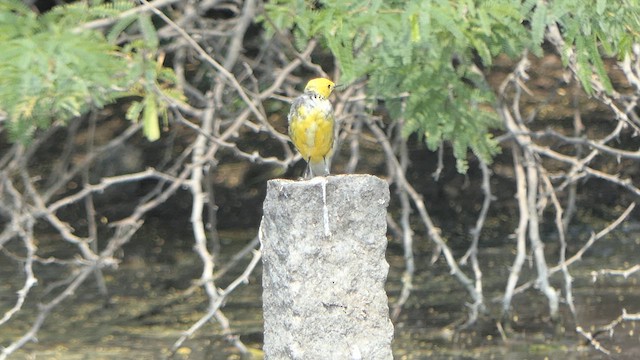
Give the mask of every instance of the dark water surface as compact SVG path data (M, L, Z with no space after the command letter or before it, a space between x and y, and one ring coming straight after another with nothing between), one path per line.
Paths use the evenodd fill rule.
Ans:
M37 343L30 343L11 358L18 359L163 359L175 341L206 312L208 299L200 288L189 295L184 292L200 274L200 261L190 248L189 240L177 240L157 241L151 246L130 245L118 270L105 271L110 296L108 300L99 294L92 278L83 285L73 298L54 310L39 333ZM395 359L609 359L584 343L584 339L575 333L575 324L564 303L562 307L563 319L557 327L549 321L545 299L535 288L515 296L511 329L504 340L492 319L499 314L500 303L492 300L503 293L507 275L513 259L514 242L505 237L504 245L479 249L489 313L470 329L455 331L466 317L465 302L469 300L462 286L450 275L443 259L431 265L429 247L417 247L417 271L412 295L395 325L394 355ZM617 269L630 267L640 262L640 232L636 231L617 231L604 238L585 254L584 260L570 268L573 277L578 321L587 330L606 324L620 315L623 308L632 313L640 311L639 273L626 279L619 277L601 277L594 283L591 276L591 270L603 268ZM222 309L230 321L232 329L249 348L254 358L261 358L262 330L260 272L259 265L250 278L250 284L239 287ZM240 352L226 341L217 323L210 322L180 348L174 359L241 359ZM43 297L46 287L65 270L59 266L38 266L40 276L38 286L32 290L24 310L9 323L0 328L0 345L5 346L27 330L34 320L37 301ZM617 327L613 336L604 333L597 338L611 352L614 359L640 359L640 330L635 322L626 322ZM0 252L0 313L4 313L13 303L23 277L20 266ZM391 305L395 302L401 288L401 278L404 265L400 243L391 241L387 257L391 267L387 288ZM223 234L224 254L233 254L248 242L253 232L241 234ZM249 261L248 257L216 283L223 289L241 272ZM520 283L535 276L535 270L528 261L523 270ZM548 261L552 266L557 262L557 254L553 252L554 240L549 240ZM562 286L560 273L551 278L557 288ZM141 237L159 235L140 233ZM470 268L462 267L471 276Z

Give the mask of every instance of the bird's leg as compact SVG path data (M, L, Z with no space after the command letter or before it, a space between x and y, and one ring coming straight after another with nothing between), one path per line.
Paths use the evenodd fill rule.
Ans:
M304 173L303 176L304 179L311 179L313 176L311 168L311 164L310 163L311 159L310 157L307 159L305 159L307 163L307 165Z
M322 175L327 176L330 174L329 163L328 164L327 160L325 156L323 156L323 160L325 167L325 174Z

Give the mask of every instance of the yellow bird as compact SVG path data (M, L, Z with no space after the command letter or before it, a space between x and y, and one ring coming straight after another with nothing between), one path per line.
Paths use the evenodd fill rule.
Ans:
M335 87L333 82L325 78L316 78L309 81L304 89L304 93L293 101L288 117L289 129L289 135L296 148L307 164L306 178L317 176L324 176L329 175L331 158L333 154L337 129L335 125L332 103L327 99Z

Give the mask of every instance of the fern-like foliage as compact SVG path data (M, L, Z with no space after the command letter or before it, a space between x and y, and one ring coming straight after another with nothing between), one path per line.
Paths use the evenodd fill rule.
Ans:
M602 55L624 55L638 38L640 6L631 1L533 0L520 1L504 0L481 1L471 0L398 0L392 1L372 0L365 3L335 0L312 2L293 0L273 0L265 5L269 23L282 30L290 30L299 45L314 37L322 41L334 55L342 71L341 83L367 76L371 100L384 99L393 117L405 119L404 134L416 133L423 137L429 148L434 149L446 141L451 143L458 161L458 170L463 172L467 170L466 155L468 149L487 162L499 149L491 138L490 129L500 124L493 109L494 94L477 71L478 65L490 67L496 55L520 56L526 48L534 54L542 54L542 43L549 25L556 24L562 29L567 48L564 55L565 62L573 61L566 55L575 50L579 78L588 93L592 90L590 80L592 75L597 75L608 90L612 88L602 62ZM409 96L400 98L401 93Z
M61 26L68 27L74 27L80 24L88 22L97 19L114 17L118 15L122 12L130 9L135 6L135 2L128 0L115 0L108 2L98 0L87 2L83 1L75 2L54 7L42 16L42 21L48 23L56 23Z
M127 67L126 61L116 55L116 49L95 32L87 32L76 34L57 28L51 28L46 31L39 31L27 36L21 36L3 41L4 51L0 52L0 98L3 99L2 105L10 115L10 129L13 136L25 141L36 128L46 128L50 120L60 120L65 121L84 112L91 103L99 107L114 99L114 89L122 85L117 74Z
M563 33L563 37L566 45L562 54L564 63L568 64L572 60L568 54L574 53L577 67L577 75L586 92L590 94L594 91L591 81L592 76L596 76L604 86L607 92L612 91L612 86L604 66L603 57L614 57L622 58L631 51L632 44L640 39L640 4L636 1L613 1L599 0L586 2L578 0L551 1L547 6L537 5L533 12L545 12L545 22L542 26L553 23L557 23Z
M9 0L0 5L0 41L4 45L0 55L0 107L8 113L10 134L14 140L28 141L35 130L46 128L54 121L63 123L87 111L90 106L101 107L121 97L136 95L143 99L140 113L130 112L130 119L136 121L140 118L132 115L143 113L145 135L152 141L160 137L158 115L166 115L166 102L159 96L182 97L175 89L171 71L157 64L156 55L159 43L155 29L148 15L142 14L136 17L125 26L118 26L117 31L122 32L134 23L139 26L131 31L138 31L143 35L142 40L119 47L113 44L119 33L111 32L110 41L100 32L89 30L78 30L77 26L83 22L99 18L115 16L133 6L132 2L119 0L107 3L95 2L91 5L81 2L56 7L39 17L17 0Z

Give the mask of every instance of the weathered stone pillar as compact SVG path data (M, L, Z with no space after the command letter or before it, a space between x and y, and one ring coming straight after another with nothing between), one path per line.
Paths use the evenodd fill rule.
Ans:
M389 266L385 259L386 241L386 209L390 200L387 182L371 175L342 175L316 178L306 181L270 180L268 185L261 228L263 271L264 348L265 359L302 359L306 360L349 359L392 359L391 343L393 336L393 326L389 318L388 300L384 288Z

